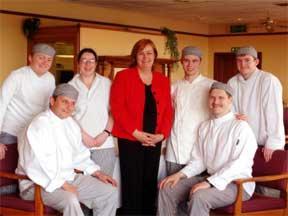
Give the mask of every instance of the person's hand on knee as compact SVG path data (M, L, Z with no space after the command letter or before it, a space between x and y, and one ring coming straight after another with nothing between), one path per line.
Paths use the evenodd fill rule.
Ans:
M178 172L165 178L159 183L159 189L162 189L168 186L172 188L178 183L181 179L186 178L186 175L181 172Z
M207 189L211 187L211 186L207 181L203 181L201 182L196 184L192 186L191 190L190 191L189 198L190 200L193 195L195 193L200 190L205 189Z
M61 189L62 188L64 190L74 194L77 196L78 196L78 190L77 186L75 186L66 182L62 185Z
M97 171L95 172L91 175L95 177L104 183L106 184L110 184L115 187L117 187L117 183L116 180L115 180L110 176L100 171Z

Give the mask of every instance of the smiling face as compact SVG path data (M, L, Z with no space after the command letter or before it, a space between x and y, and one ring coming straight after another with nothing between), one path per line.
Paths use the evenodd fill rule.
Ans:
M80 60L79 61L79 68L80 76L87 77L94 76L96 70L97 64L97 62L94 55L92 53L88 52L84 52L81 56Z
M209 94L209 108L212 114L217 118L222 116L230 112L232 104L232 97L225 92L224 90L220 89L212 89Z
M155 58L155 54L152 46L148 44L141 50L137 53L137 58L136 56L137 62L137 67L141 70L150 69L151 71Z
M45 73L51 68L53 61L53 57L42 53L35 53L31 55L29 55L28 60L29 60L29 64L33 71L39 76L43 75Z
M181 60L182 65L184 70L185 76L195 76L199 74L200 64L201 64L201 60L198 56L194 55L185 55Z
M56 115L60 118L63 119L71 116L75 109L75 103L76 101L66 96L62 96L60 95L55 98L53 97L50 98L50 108L53 112Z
M241 55L236 57L237 68L239 72L244 78L245 79L249 78L251 74L255 71L257 66L259 62L259 60L254 58L253 56L249 55Z

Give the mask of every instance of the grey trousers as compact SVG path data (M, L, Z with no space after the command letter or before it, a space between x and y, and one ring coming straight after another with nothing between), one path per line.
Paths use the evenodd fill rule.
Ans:
M107 174L111 176L113 176L114 166L115 168L116 157L115 153L115 149L114 147L112 148L92 150L91 151L91 158L96 164L100 166L101 170L102 171Z
M94 177L77 174L75 178L70 184L77 186L78 190L78 196L72 193L66 191L60 188L50 193L43 190L41 191L42 199L44 204L53 208L63 213L63 216L84 216L80 206L80 202L89 208L93 209L93 216L112 216L116 214L118 196L116 188L108 184L103 183ZM34 187L32 187L25 191L20 194L21 198L25 200L34 200Z
M5 144L13 144L17 143L17 137L8 133L4 132L0 132L0 143Z
M255 193L256 192L262 194L269 197L279 198L280 196L280 191L276 189L271 188L258 185L256 185Z
M166 164L167 176L169 176L173 174L178 172L179 171L183 168L185 167L185 165L174 163L175 162L166 161Z
M173 188L167 187L159 191L158 204L158 216L176 216L185 215L183 211L180 212L178 208L180 204L186 205L187 209L188 215L193 216L209 216L210 209L212 209L224 206L231 204L236 200L237 190L236 185L231 183L227 186L225 190L221 191L214 187L207 189L198 190L192 197L190 200L188 200L190 191L193 185L202 181L207 177L192 177L179 181L178 184ZM250 197L245 191L243 195L243 200L248 200Z

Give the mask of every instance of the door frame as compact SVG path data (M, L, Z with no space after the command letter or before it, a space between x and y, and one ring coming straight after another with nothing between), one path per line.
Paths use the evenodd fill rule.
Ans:
M44 27L40 28L38 32L33 36L33 38L28 40L27 49L27 64L29 64L28 57L32 50L33 45L37 43L52 43L62 41L60 42L65 42L73 44L74 50L73 56L74 54L73 64L74 72L78 71L77 70L77 58L75 58L80 49L80 25L78 24L74 26L66 26L48 27Z
M213 71L214 71L213 75L213 79L226 83L230 78L238 73L237 69L236 62L234 62L235 68L235 74L233 71L229 71L232 75L227 81L225 75L225 71L218 69L221 67L226 67L222 65L224 64L231 64L231 62L227 63L227 62L221 60L221 58L225 58L228 57L235 60L236 59L235 54L236 53L228 52L215 52L214 55L214 66ZM260 69L262 68L262 52L258 52L258 55L259 63L257 67Z

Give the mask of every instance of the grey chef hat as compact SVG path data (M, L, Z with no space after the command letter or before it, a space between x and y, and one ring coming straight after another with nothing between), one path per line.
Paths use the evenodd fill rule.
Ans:
M59 84L55 89L53 93L53 96L57 97L58 96L65 96L70 98L76 101L77 101L78 95L79 94L77 90L71 85L66 83L62 83L64 84Z
M221 82L214 82L211 87L210 90L210 91L214 89L219 89L223 90L228 94L231 96L233 95L233 89L228 85Z
M194 55L200 57L198 58L202 58L203 55L201 50L199 48L192 46L187 46L186 48L185 46L182 50L182 58L186 56L187 55Z
M244 47L240 47L236 52L236 56L246 55L250 55L255 58L258 58L257 52L255 48L252 46L242 46Z
M39 44L35 44L32 49L32 52L33 54L38 53L42 53L48 55L52 57L54 57L55 53L56 53L55 49L51 46L47 44L43 43L37 43Z

